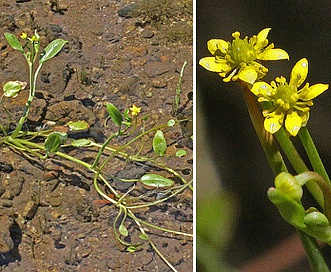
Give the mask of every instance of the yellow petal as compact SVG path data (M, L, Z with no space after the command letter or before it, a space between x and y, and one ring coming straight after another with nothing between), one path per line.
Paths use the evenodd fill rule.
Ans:
M324 92L325 91L329 88L329 85L327 84L317 84L313 85L308 88L303 92L300 93L300 99L304 101L312 100L313 99Z
M293 68L290 76L290 80L289 85L299 87L305 80L307 76L308 72L308 61L305 57L297 62Z
M268 83L264 82L256 82L255 84L254 82L252 89L251 87L251 92L256 95L271 96L273 90L271 86Z
M272 29L270 28L266 28L264 29L257 34L257 41L255 46L256 48L260 48L264 43L268 35L270 30Z
M261 53L257 55L257 59L262 60L276 60L289 59L289 56L287 52L281 49L268 49L261 52Z
M207 47L210 52L214 55L217 50L219 50L223 53L225 54L228 50L228 46L229 46L228 42L225 41L221 39L212 39L207 42Z
M226 77L226 73L220 74L221 76L225 77L223 80L225 82L230 82L230 81L235 75L237 71L237 69L234 69L230 74L230 76L229 74L226 78L225 75Z
M293 112L288 113L285 120L285 127L288 132L293 136L296 136L302 126L303 119L307 119L299 116L296 111L291 111Z
M245 82L252 84L255 82L258 76L258 75L254 68L247 66L248 67L244 67L239 70L238 75L239 79Z
M274 133L278 131L281 127L283 122L284 116L285 115L281 112L279 113L273 112L269 114L268 115L264 122L264 126L265 130L273 134Z
M216 57L206 57L201 59L200 58L199 64L206 69L213 72L226 72L230 70L230 66L225 62L217 61L216 63L215 58Z
M306 126L310 115L309 111L307 111L301 114L302 116L301 115L302 122L301 126L304 127Z

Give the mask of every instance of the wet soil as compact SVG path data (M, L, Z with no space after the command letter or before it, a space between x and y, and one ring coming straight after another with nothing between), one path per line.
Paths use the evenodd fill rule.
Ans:
M23 56L8 45L4 37L6 31L18 36L25 31L31 36L36 28L41 38L41 47L45 46L54 39L61 38L70 41L57 56L44 65L37 84L37 92L25 128L34 131L51 122L60 127L70 121L85 120L91 128L83 135L101 144L115 129L110 122L105 124L107 113L105 102L111 102L122 111L134 104L142 109L139 116L149 116L144 120L146 128L166 123L170 118L187 120L180 125L165 131L168 147L166 155L158 159L159 163L165 164L176 171L188 181L192 179L192 90L192 1L145 0L132 2L123 0L47 1L0 1L0 81L2 85L10 80L28 81L28 68ZM119 211L117 207L104 202L93 186L93 174L76 165L59 159L40 160L32 156L27 156L5 145L0 145L0 271L170 271L169 267L165 264L147 242L143 242L139 250L132 252L116 238L113 227L114 221ZM182 193L158 205L135 210L136 216L150 223L166 228L189 233L193 231L192 192L186 188ZM178 271L193 271L192 238L169 234L147 227L146 231L159 250ZM145 163L136 163L121 159L114 159L105 169L110 175L128 179L137 178L147 172L157 173L172 178L169 173ZM9 129L15 128L15 122L21 115L29 92L25 91L14 99L3 98L3 102L7 108L12 122ZM130 194L134 199L142 195L151 200L167 192L160 189L150 189L138 183ZM62 151L90 163L97 153L92 150L62 148ZM178 113L173 114L173 105L181 67L185 61L189 62L183 75ZM126 225L130 235L124 239L127 243L141 241L139 228L127 218ZM133 185L109 179L110 183L123 195ZM147 156L152 153L151 143L153 135L145 138L142 153ZM7 124L8 115L1 106L0 113L1 125ZM178 149L185 149L187 154L180 158L174 155ZM141 146L135 143L131 148L131 152L137 152ZM130 138L111 143L117 146L126 142Z

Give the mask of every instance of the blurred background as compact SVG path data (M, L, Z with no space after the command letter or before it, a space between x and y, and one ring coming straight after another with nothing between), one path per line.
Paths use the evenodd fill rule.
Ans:
M282 74L288 79L292 67L299 59L306 57L309 62L309 71L307 80L311 85L317 83L331 83L331 2L324 0L319 1L299 0L286 1L218 0L196 0L197 95L197 245L198 271L271 271L251 269L247 265L266 254L270 254L275 247L283 243L284 247L276 248L276 252L285 251L285 255L292 255L293 259L288 267L277 268L273 271L310 271L308 263L300 252L293 228L283 221L276 209L267 198L266 191L273 183L273 176L249 118L240 87L234 82L225 84L217 73L209 72L198 65L199 58L210 56L206 44L209 39L218 38L231 41L233 32L240 31L242 39L245 35L250 37L266 27L272 27L268 38L276 47L286 50L290 56L290 61L264 62L269 69L269 73L265 80L269 81ZM314 100L315 104L312 108L308 127L318 149L327 170L331 174L331 132L330 128L331 112L331 89ZM278 264L284 259L282 255L266 259ZM331 256L330 250L324 246L323 250L326 256Z

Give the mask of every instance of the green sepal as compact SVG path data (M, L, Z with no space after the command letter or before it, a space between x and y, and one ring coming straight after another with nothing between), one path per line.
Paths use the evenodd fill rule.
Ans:
M268 192L268 196L270 200L278 209L280 213L284 219L285 220L292 225L300 229L305 229L306 227L304 223L304 218L306 215L304 207L298 202L282 193L278 192L277 188L269 188Z

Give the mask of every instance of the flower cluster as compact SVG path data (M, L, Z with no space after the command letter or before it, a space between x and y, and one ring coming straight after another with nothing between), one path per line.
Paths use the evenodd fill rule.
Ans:
M329 85L327 84L317 84L310 86L308 82L300 89L298 88L302 85L306 78L308 73L308 63L307 59L303 58L296 63L292 70L289 83L288 84L284 77L278 77L269 84L263 81L254 83L251 90L258 98L258 102L271 102L271 106L269 109L262 111L265 118L264 127L268 132L273 133L277 132L285 122L285 128L292 136L296 136L300 129L302 127L306 125L309 117L309 106L313 106L313 99L328 89Z
M259 81L265 76L269 70L258 61L289 59L288 55L285 50L275 48L273 43L269 44L267 38L270 28L265 28L256 35L250 38L240 39L240 33L235 31L232 35L234 39L232 43L219 39L213 39L208 41L207 46L213 57L207 57L203 58L198 62L201 66L210 71L219 73L220 76L224 77L223 81L226 82L238 80L247 83L252 93L257 96L259 102L267 102L267 108L262 112L265 118L264 125L265 130L273 134L277 132L284 124L286 129L292 136L296 136L302 126L306 126L309 116L310 106L314 105L312 99L313 99L328 89L329 84L316 84L311 86L307 83L302 87L308 73L308 61L304 58L298 61L293 68L290 77L288 84L285 77L278 77L269 84L263 81Z
M253 84L257 79L261 79L269 70L258 61L265 60L274 60L289 59L288 53L281 49L274 48L274 44L272 43L268 45L269 42L267 38L269 32L271 28L265 28L256 35L250 38L246 37L244 39L240 39L240 33L238 32L233 33L234 40L230 43L221 39L210 39L207 44L208 49L213 56L214 57L206 57L201 59L199 63L202 66L206 69L213 72L218 72L220 76L224 77L224 82L234 81L238 79L248 83Z

